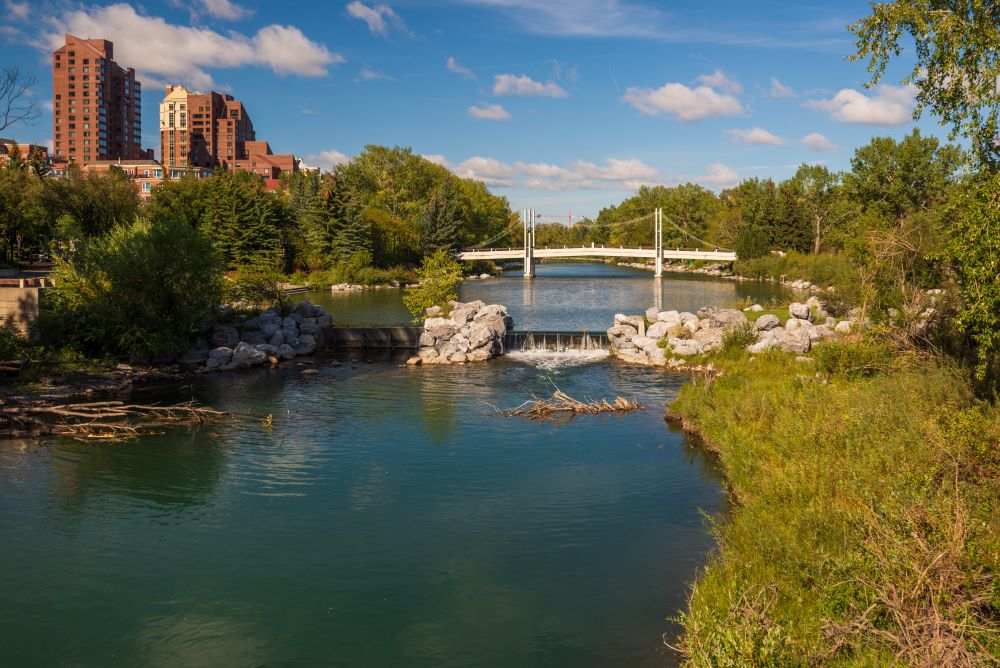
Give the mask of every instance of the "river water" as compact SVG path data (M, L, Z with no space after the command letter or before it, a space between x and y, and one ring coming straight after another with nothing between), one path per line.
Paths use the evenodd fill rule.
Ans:
M303 376L298 365L206 377L184 387L136 392L135 400L168 402L191 398L235 413L233 421L192 430L175 429L126 444L83 443L64 439L0 443L0 655L4 665L300 666L661 666L675 663L661 647L661 634L677 632L667 619L682 607L687 587L711 547L700 512L719 513L726 504L717 472L698 444L664 424L662 412L686 377L656 369L625 367L593 353L528 354L457 368L399 366L400 356L316 358L317 376ZM542 265L530 287L516 277L469 283L462 296L506 303L521 329L603 329L614 311L640 312L656 296L651 275L597 265ZM635 397L648 407L624 416L587 416L553 424L498 417L496 411L551 392L555 386L578 398ZM773 296L768 286L668 277L660 284L664 308L686 308ZM375 291L323 299L339 322L394 322L398 292Z

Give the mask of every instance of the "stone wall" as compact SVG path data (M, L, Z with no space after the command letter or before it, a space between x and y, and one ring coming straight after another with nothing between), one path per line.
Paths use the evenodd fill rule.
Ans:
M26 337L31 335L38 317L39 309L39 299L42 288L34 287L0 287L0 314L5 322L10 318L15 325Z

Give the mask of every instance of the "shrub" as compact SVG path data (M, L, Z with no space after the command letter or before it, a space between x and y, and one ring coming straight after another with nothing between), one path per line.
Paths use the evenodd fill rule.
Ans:
M56 346L76 345L87 354L126 354L139 358L157 357L175 354L185 348L191 335L199 331L212 317L222 294L220 263L209 241L196 230L181 222L168 220L154 224L138 219L129 224L120 225L80 246L70 259L57 259L53 274L54 287L44 293L40 326L43 339Z
M735 351L742 351L748 346L756 342L757 338L757 333L754 325L750 322L743 322L726 328L723 333L722 340L721 349L723 353Z
M816 346L813 352L817 370L827 375L865 376L887 371L898 357L898 351L885 341L863 339L856 341L832 341Z
M0 315L0 360L9 361L20 359L24 357L26 353L27 347L22 335L15 325L12 318L4 318Z
M421 319L426 310L434 305L446 307L448 301L457 299L457 288L462 279L461 266L447 251L440 249L425 257L417 273L419 285L407 288L403 297L404 304L413 315L415 320Z
M261 257L239 268L231 278L225 289L225 297L228 302L244 304L258 311L273 306L284 306L285 297L282 285L286 279L280 269L280 258L269 259Z
M767 235L763 230L755 227L748 227L740 231L734 242L734 249L738 257L745 260L763 257L768 254L770 250L770 246Z

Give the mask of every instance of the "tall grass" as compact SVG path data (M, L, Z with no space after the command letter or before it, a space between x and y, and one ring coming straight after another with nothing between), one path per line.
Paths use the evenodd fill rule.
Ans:
M741 260L734 263L734 272L747 278L762 279L778 279L784 276L789 280L805 280L822 287L847 285L856 281L857 267L843 254L806 254L795 252L790 252L783 256L771 255L749 260Z
M1000 506L996 482L1000 473L1000 412L973 400L966 377L947 361L889 356L865 343L831 344L820 361L825 372L813 375L778 352L721 361L727 372L714 380L685 385L670 411L702 434L709 447L716 450L738 505L730 518L714 524L720 549L697 580L680 620L685 630L680 645L692 666L878 665L995 665L1000 648Z

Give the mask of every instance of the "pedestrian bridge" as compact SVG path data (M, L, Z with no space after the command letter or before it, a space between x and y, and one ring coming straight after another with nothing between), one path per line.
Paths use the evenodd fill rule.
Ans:
M722 262L731 262L737 259L736 253L728 249L667 248L663 247L663 217L661 209L656 209L653 215L655 245L651 247L632 247L597 245L593 243L588 246L568 247L535 247L535 211L524 209L521 217L524 239L522 247L492 248L479 247L464 249L456 253L457 258L463 261L486 260L522 260L524 264L524 276L529 277L534 276L534 264L537 259L582 258L586 257L652 259L656 277L662 277L662 260L702 260Z

